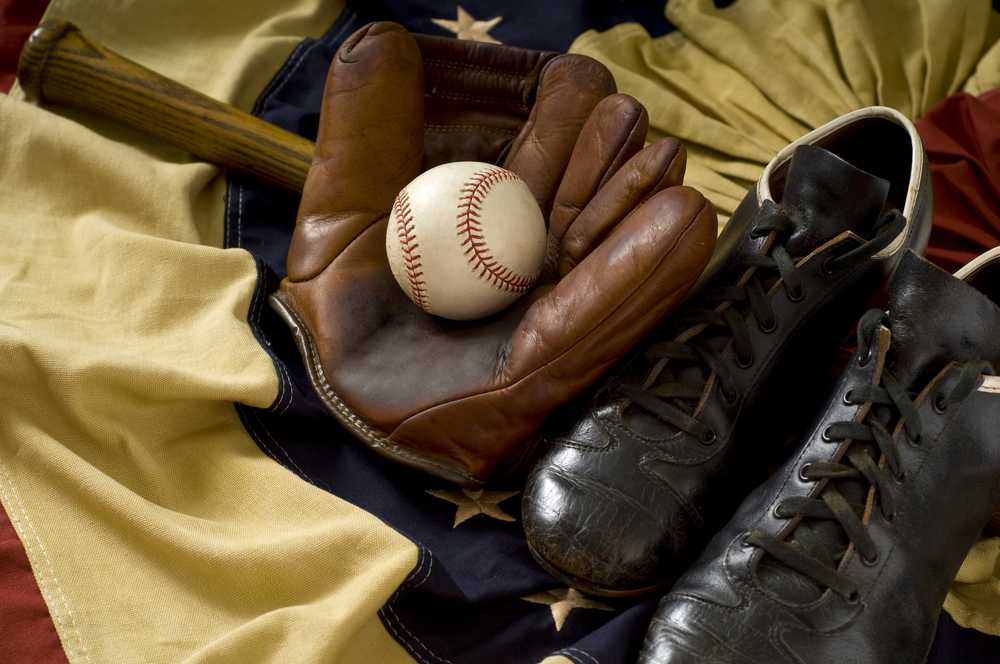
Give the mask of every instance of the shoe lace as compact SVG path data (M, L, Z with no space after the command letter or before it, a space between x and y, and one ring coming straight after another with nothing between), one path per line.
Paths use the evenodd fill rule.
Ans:
M735 380L719 349L731 341L737 363L743 367L749 366L753 360L747 321L752 312L762 330L771 331L776 327L774 312L767 293L780 278L790 299L797 302L805 295L796 265L800 259L792 257L779 237L791 229L792 221L784 214L780 212L762 216L751 232L754 238L773 233L771 244L766 254L748 253L736 258L733 265L739 275L736 282L720 286L704 296L702 303L712 308L691 308L679 313L671 328L685 330L684 334L676 335L670 340L653 343L644 354L647 360L662 363L652 378L652 384L645 388L625 383L617 383L613 389L662 420L706 443L712 442L716 436L712 428L694 418L694 411L713 375L719 380L723 398L731 402L738 395ZM826 271L834 272L846 267L853 267L888 246L905 229L906 219L899 210L892 210L882 217L873 230L872 239L845 253L828 260ZM670 360L700 367L701 383L681 380L670 364ZM719 334L725 335L722 346L709 342L710 338L717 340Z
M829 441L851 441L840 462L813 462L799 470L803 478L813 480L829 480L817 498L789 497L780 502L776 512L779 517L804 517L837 522L864 562L871 564L878 559L879 552L863 521L867 505L849 502L838 486L838 480L861 481L866 497L873 486L883 515L888 521L894 517L896 507L892 492L884 489L891 476L896 482L904 478L898 447L888 427L894 422L902 425L911 441L919 443L922 433L921 419L914 403L917 394L909 392L887 371L883 371L879 385L865 384L853 386L844 398L851 402L872 404L862 422L836 422L826 427L822 434ZM816 525L802 519L784 540L761 529L752 530L745 538L746 543L760 548L785 565L850 601L858 597L857 587L837 567L848 548L818 534ZM984 359L965 363L954 386L947 396L939 397L938 406L942 408L961 401L975 390L982 374L994 375L993 367ZM883 311L873 310L864 315L858 325L858 353L861 358L871 352L870 343L878 325L890 326ZM880 471L880 456L891 475ZM885 409L875 409L876 404L891 409L887 419Z

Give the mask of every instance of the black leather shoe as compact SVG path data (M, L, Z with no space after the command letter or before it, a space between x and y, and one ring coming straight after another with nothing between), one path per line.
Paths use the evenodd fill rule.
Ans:
M763 664L831 662L921 664L928 655L941 607L960 564L1000 502L1000 380L992 374L1000 361L1000 256L974 265L963 282L909 252L903 259L894 279L888 314L873 309L858 325L859 347L804 441L783 468L753 492L659 605L639 656L642 664L718 663Z
M820 389L826 366L861 314L879 300L905 249L924 250L930 230L932 209L927 159L915 128L900 113L886 108L867 108L847 115L801 138L775 157L726 225L708 268L682 305L624 362L609 374L589 403L550 428L530 471L521 509L529 546L541 565L565 583L592 595L625 596L651 591L670 583L737 508L744 497L767 476L768 465L797 425L800 433L823 395Z

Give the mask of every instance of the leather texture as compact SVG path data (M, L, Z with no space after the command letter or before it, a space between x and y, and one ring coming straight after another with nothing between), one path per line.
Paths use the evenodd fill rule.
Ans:
M612 597L648 593L671 583L774 465L786 439L807 425L813 408L821 402L825 369L861 314L885 295L885 288L906 247L924 250L933 215L926 157L912 124L895 111L877 107L846 116L803 137L776 156L725 227L711 262L683 304L601 383L588 402L554 416L530 472L521 508L529 546L539 563L560 580L584 592ZM890 231L878 225L891 209L906 211ZM853 251L872 255L845 264L839 258ZM786 257L784 272L773 265L783 251ZM691 356L667 357L681 346ZM714 354L716 366L698 360Z
M419 51L424 74L424 170L445 163L462 160L496 163L521 132L535 102L541 71L559 53L413 33Z
M437 40L434 63L425 44L396 24L380 23L365 27L345 42L332 64L326 87L315 156L305 187L288 258L288 276L269 300L291 329L316 392L332 414L370 448L387 458L470 488L479 488L497 465L527 449L550 412L587 388L640 341L691 287L709 260L716 241L714 208L695 190L682 186L686 151L676 139L666 138L643 148L648 121L645 109L629 96L617 94L609 71L591 58L569 55L551 57L510 47ZM446 321L421 312L394 282L385 252L387 218L397 193L422 170L442 162L469 159L495 161L523 178L538 202L549 226L546 262L538 286L509 310L486 319L467 322ZM429 67L448 80L448 95L440 85L425 86Z
M965 364L982 359L994 369L1000 361L1000 307L976 288L977 279L963 282L907 251L894 278L886 322L875 329L871 346L854 354L814 422L787 463L753 492L661 602L644 641L640 664L720 663L761 664L835 662L921 664L928 655L938 617L949 587L967 553L1000 502L1000 450L994 435L1000 424L1000 394L995 377L972 370L972 391L953 403ZM860 386L885 384L893 377L914 401L914 412L892 431L899 467L895 471L871 442L833 439L826 435L836 422L870 422L873 417L893 426L899 419L888 405L853 398ZM782 563L752 542L761 534L802 544L801 528L808 528L835 555L827 564L845 579L848 587L838 593ZM831 492L830 484L859 507L862 529L875 546L868 554L831 519L785 514L786 506ZM881 488L859 476L819 480L807 468L857 459L858 450L878 464L875 471ZM994 255L989 267L989 282L994 284L1000 264ZM920 425L916 436L911 428L917 419Z

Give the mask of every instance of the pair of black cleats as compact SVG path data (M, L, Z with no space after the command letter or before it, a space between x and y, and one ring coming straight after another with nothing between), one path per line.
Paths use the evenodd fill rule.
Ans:
M991 376L1000 359L1000 310L989 284L1000 277L1000 260L987 254L955 278L919 258L928 241L933 211L927 158L914 126L892 109L872 108L851 113L801 138L776 156L721 233L713 261L686 299L632 355L609 374L583 409L561 414L536 456L524 495L523 518L530 548L541 565L562 581L590 595L629 596L669 588L649 629L640 662L796 662L800 661L923 662L947 591L965 555L1000 502L1000 447L989 436L1000 424L1000 386ZM857 350L832 388L825 380L837 352L856 327Z

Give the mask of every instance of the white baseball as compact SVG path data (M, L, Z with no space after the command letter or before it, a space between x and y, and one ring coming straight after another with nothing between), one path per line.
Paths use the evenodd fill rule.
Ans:
M455 162L433 168L418 176L400 192L393 206L386 235L386 248L393 275L412 301L427 313L455 320L473 320L497 313L508 307L533 288L539 276L545 255L547 231L541 211L528 187L517 175L500 167L478 162Z

